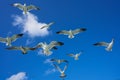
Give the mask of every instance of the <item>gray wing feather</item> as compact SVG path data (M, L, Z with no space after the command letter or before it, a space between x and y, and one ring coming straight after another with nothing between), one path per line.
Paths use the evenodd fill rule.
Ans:
M49 45L50 50L51 49L56 46L60 46L64 44L62 42L52 41Z
M33 5L29 5L31 6L27 6L27 10L29 11L33 9L36 10L41 10L39 8Z
M17 38L22 37L23 34L16 34L15 36L14 34L11 38L11 41L15 41Z
M23 8L24 8L22 4L18 3L15 3L11 5L18 8L21 10L23 10Z
M4 38L0 37L0 42L1 42L5 43L6 42L6 38Z
M68 56L72 57L76 56L73 54L67 54Z
M53 64L58 71L61 72L62 72L61 68L59 66L55 64Z
M20 50L20 47L17 47L14 46L10 47L6 48L6 49L11 50Z
M69 31L63 30L62 30L55 33L60 34L69 35Z
M81 32L86 31L86 28L79 28L81 29L76 29L72 31L74 33L72 34L77 34Z
M109 45L109 43L103 42L99 42L92 45L99 46L105 46L105 47Z

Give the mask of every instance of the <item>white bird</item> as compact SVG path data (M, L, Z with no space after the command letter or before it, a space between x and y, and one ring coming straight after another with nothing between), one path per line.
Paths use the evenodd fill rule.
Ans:
M83 53L81 52L79 53L74 54L70 53L72 54L66 54L69 56L74 58L74 60L79 60L79 56Z
M105 46L106 47L105 50L108 51L112 51L112 48L114 43L114 39L112 39L110 43L104 42L98 42L92 45L99 46Z
M41 29L47 28L47 29L52 25L55 23L53 22L50 23L45 25L40 28Z
M64 43L55 41L50 42L48 45L45 41L44 43L42 42L38 43L36 47L37 48L42 48L44 50L42 52L47 56L51 55L52 54L50 50L53 49L57 49L56 46L60 46L64 45Z
M12 46L11 43L15 41L19 38L23 36L23 34L18 34L14 35L12 37L8 37L4 38L0 37L0 42L5 43L6 43L6 46Z
M16 7L23 11L23 14L27 14L27 12L34 9L35 10L41 10L39 8L33 5L26 6L26 4L23 5L19 3L15 3L11 5L15 7Z
M20 46L16 47L18 46L11 46L13 47L9 47L5 49L12 50L21 50L23 54L27 54L27 51L30 50L35 50L37 48L33 48Z
M64 62L68 63L68 61L63 59L51 59L51 61L56 62L59 64L63 63Z
M67 75L66 76L65 72L68 66L68 64L66 64L63 70L57 65L55 64L53 64L57 70L61 73L60 76L60 78L64 79Z
M73 30L66 31L68 30L62 30L55 33L60 34L68 35L68 38L72 39L73 37L74 39L74 35L75 35L82 32L86 31L86 28L82 28Z

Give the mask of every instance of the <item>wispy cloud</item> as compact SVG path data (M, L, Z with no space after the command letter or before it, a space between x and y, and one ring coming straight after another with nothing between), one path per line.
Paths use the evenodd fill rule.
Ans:
M42 29L39 29L43 26L47 24L45 23L43 23L38 21L38 17L35 15L31 13L26 14L28 15L15 15L13 16L14 20L13 25L15 26L19 26L22 30L23 33L27 33L30 37L36 37L41 36L41 37L45 36L49 34L49 32L46 28Z
M54 67L53 69L49 69L45 71L45 75L51 74L56 72L57 71Z
M43 63L45 64L49 64L53 66L52 62L50 58L46 59Z
M49 58L47 59L42 63L46 64L50 64L48 65L53 67L54 68L49 68L49 69L45 71L45 75L51 74L57 71L54 67L52 61L49 61L52 59Z
M16 74L15 74L5 80L27 80L27 77L25 72L20 72Z

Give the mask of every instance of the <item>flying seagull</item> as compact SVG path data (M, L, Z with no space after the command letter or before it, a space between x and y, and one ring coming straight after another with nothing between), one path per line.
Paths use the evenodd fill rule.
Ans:
M60 78L64 79L67 75L66 76L65 72L68 66L68 65L67 63L62 71L61 69L58 65L54 64L53 64L57 70L61 73Z
M0 37L0 42L5 43L6 43L6 46L12 46L11 43L15 41L19 38L23 36L23 34L16 34L11 37L8 37L4 38Z
M11 46L13 47L9 47L5 49L12 50L21 50L23 54L27 54L27 51L30 50L35 50L37 48L33 48L20 46L16 47L18 46Z
M51 59L51 61L56 62L59 64L63 63L64 62L68 63L68 61L63 59Z
M39 10L41 9L33 5L26 6L26 4L23 5L19 3L15 3L11 5L15 7L16 7L23 11L23 14L27 14L28 11L33 10Z
M80 53L72 54L74 53L68 54L67 55L74 58L74 60L79 60L79 56L83 53L81 51Z
M112 51L112 48L114 43L114 39L112 39L110 43L104 42L98 42L92 45L99 46L105 46L106 47L105 50L108 51Z
M74 35L75 35L82 32L86 31L86 28L78 28L80 29L70 30L66 31L68 30L62 30L55 33L60 34L68 35L68 38L72 39L73 37L74 39Z
M53 22L50 23L45 25L40 28L41 29L48 28L55 23Z
M53 41L48 44L45 42L41 42L37 44L36 48L42 48L44 50L42 52L47 56L51 55L52 54L50 50L53 49L57 49L56 46L60 46L64 45L64 43L56 41Z

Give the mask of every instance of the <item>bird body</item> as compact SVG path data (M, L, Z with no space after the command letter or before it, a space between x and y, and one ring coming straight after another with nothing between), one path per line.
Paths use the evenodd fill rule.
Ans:
M78 28L80 29L70 30L66 31L68 30L62 30L55 33L60 34L68 35L68 39L69 37L71 39L75 37L73 36L81 32L86 31L86 28Z
M67 55L74 58L74 60L79 60L79 56L83 53L81 51L80 53L72 54L74 53L68 54Z
M53 49L57 49L56 46L60 46L64 44L62 42L52 41L52 42L48 44L45 42L44 43L42 42L38 43L36 47L37 48L42 48L44 50L42 52L47 56L51 55L52 54L50 50Z
M63 71L58 65L54 64L53 64L57 70L61 73L60 76L60 78L64 78L68 75L65 74L65 72L68 66L68 64L65 65Z
M26 4L23 5L19 3L15 3L11 5L15 7L16 7L23 11L23 14L27 14L27 12L34 9L35 10L39 10L39 8L33 5L26 6Z
M12 35L14 36L4 38L0 37L0 42L6 43L6 46L12 46L11 43L15 41L19 38L23 36L23 34L15 34L17 35Z

